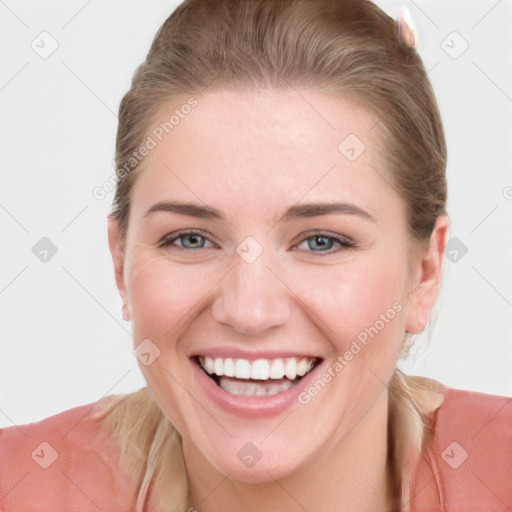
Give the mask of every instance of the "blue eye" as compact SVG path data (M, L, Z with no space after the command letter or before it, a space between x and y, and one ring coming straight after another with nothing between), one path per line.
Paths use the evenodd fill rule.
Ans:
M306 244L307 248L298 250L325 255L335 253L343 249L354 248L356 244L351 240L340 235L333 235L321 232L317 232L302 238L297 247ZM165 236L159 244L160 247L174 247L178 249L189 250L196 250L217 247L214 243L197 231L182 231ZM334 248L337 243L338 249Z
M179 232L163 239L160 244L161 247L166 247L175 245L175 242L179 240L181 245L177 246L186 249L194 250L198 249L209 248L205 244L210 241L198 232L189 231L187 232ZM211 246L213 247L213 243Z
M312 252L330 254L338 251L332 250L335 244L337 244L342 248L347 248L354 247L355 243L351 240L342 236L336 235L338 236L329 235L325 233L315 233L302 239L299 246L305 243L307 244L307 248Z

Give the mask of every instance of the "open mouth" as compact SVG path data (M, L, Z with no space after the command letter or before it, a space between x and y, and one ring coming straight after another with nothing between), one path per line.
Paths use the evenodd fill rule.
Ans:
M318 365L321 359L309 357L293 357L266 359L258 359L251 361L246 359L228 358L213 358L206 356L198 356L194 358L203 371L222 389L228 393L236 395L259 396L270 396L286 391L295 385Z

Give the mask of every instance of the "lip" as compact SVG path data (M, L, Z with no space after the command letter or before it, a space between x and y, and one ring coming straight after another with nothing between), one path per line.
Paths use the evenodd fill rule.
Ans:
M301 378L297 383L287 390L274 395L260 396L237 395L226 392L215 383L202 369L195 358L189 358L192 368L194 381L200 389L200 393L204 394L208 400L221 409L237 417L250 419L268 417L277 415L283 412L294 403L298 403L298 397L310 384L319 370L324 365L322 360L308 373ZM258 358L262 358L259 353Z

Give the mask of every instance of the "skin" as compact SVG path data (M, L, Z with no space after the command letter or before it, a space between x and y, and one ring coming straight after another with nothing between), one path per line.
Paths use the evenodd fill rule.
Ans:
M224 90L198 97L198 106L147 155L133 190L126 246L122 251L118 222L109 218L109 242L125 319L132 322L135 346L148 337L160 350L160 355L149 367L139 364L152 394L183 437L183 449L190 487L190 503L202 512L245 510L387 511L397 505L388 488L386 429L389 381L396 364L405 331L417 334L425 329L441 283L443 249L449 229L446 214L438 218L428 247L419 248L408 238L405 204L391 186L378 146L378 118L352 100L335 98L311 90L249 93ZM261 352L284 351L322 357L319 376L347 351L356 336L374 323L397 302L402 308L308 405L295 403L283 413L265 418L242 419L219 408L206 399L192 374L189 356L211 347ZM355 214L339 213L277 221L288 207L308 202L348 201L371 214L375 222ZM186 201L219 209L225 216L223 222L163 211L144 215L151 206L161 201ZM357 134L367 149L352 163L337 148L348 133ZM252 263L245 262L234 249L249 235L263 247L263 253ZM236 453L248 442L252 442L263 456L251 469L240 463ZM206 239L178 239L169 247L158 246L163 237L180 229L200 230ZM310 232L314 229L342 235L356 242L349 249L327 239L326 249ZM177 105L165 105L160 113L163 120Z

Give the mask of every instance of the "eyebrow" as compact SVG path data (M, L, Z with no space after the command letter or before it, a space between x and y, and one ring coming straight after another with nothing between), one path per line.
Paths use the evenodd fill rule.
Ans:
M374 216L365 210L349 202L315 202L305 204L295 205L287 209L278 222L285 222L300 218L307 218L332 214L344 214L355 215L374 222L377 222ZM152 206L144 215L144 218L155 212L167 212L180 214L194 217L221 221L225 222L225 215L219 210L212 207L191 203L172 201L174 202L162 201Z

